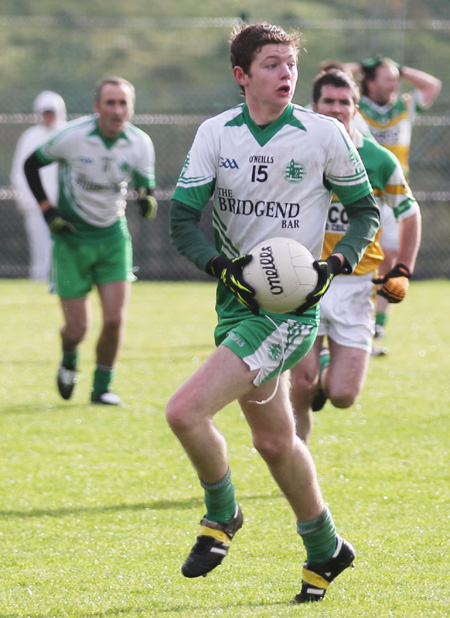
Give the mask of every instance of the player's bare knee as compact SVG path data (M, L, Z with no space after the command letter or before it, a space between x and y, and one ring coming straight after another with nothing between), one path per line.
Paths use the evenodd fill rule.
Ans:
M121 329L123 322L122 316L118 314L119 315L112 315L105 318L103 324L103 329L109 333L113 334L117 332Z
M61 330L61 333L65 347L77 346L81 343L86 339L88 333L88 329L87 325L83 322L74 322L66 324Z
M356 401L358 396L358 392L355 392L352 388L347 390L341 390L338 392L333 393L329 393L329 397L330 401L334 407L344 409L351 407Z
M198 414L199 410L192 401L190 405L188 396L182 393L176 392L169 401L166 407L166 419L173 432L177 435L185 434L193 430L198 422L201 422L201 414Z
M299 371L291 371L290 381L291 381L290 389L291 395L291 399L294 405L297 401L308 400L312 398L315 393L315 390L317 386L317 376L311 374L307 372Z
M268 465L274 464L287 454L287 452L292 443L291 436L288 440L286 435L275 435L273 433L262 433L253 435L253 443L255 448Z

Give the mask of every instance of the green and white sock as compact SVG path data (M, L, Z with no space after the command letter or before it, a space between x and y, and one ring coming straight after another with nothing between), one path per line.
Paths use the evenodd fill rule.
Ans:
M297 522L297 532L301 535L307 554L307 561L308 565L321 563L331 558L336 548L336 530L330 510L325 505L325 509L319 517L311 521L305 522Z
M231 472L229 468L227 474L216 483L206 483L200 479L200 483L204 490L204 499L207 511L205 516L209 520L215 522L225 522L232 518L235 512L236 504L234 486L231 480Z

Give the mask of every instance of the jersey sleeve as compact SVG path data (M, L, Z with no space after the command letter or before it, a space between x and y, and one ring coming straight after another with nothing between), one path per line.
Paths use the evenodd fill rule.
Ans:
M71 152L72 148L71 137L72 133L65 128L53 134L51 138L47 141L35 151L38 159L42 165L47 165L53 162L64 160L66 152Z
M142 132L142 138L139 142L140 149L140 154L138 158L139 163L133 174L133 183L136 188L143 187L153 189L155 186L155 152L153 144L150 138L146 133Z
M200 211L205 207L213 194L216 180L218 156L218 148L217 139L214 134L211 122L206 120L199 128L191 148L187 156L172 198L176 200Z
M392 172L389 176L385 184L384 190L383 201L394 210L395 217L399 221L407 218L420 211L419 206L407 182L402 168L398 160L392 154L393 163Z
M338 120L334 124L337 130L333 131L333 138L334 144L330 144L330 152L334 152L334 156L330 158L325 171L325 180L336 194L343 205L351 204L370 194L372 190L366 171L359 154L357 150L343 126L339 126Z

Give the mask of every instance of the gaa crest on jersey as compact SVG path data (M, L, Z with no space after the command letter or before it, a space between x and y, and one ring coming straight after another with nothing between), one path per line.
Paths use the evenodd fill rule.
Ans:
M305 169L302 163L295 161L292 158L289 163L284 168L283 176L286 181L291 184L298 184L303 180L306 173Z
M220 168L231 169L239 169L239 167L235 159L233 158L228 158L220 156L219 161L219 166Z

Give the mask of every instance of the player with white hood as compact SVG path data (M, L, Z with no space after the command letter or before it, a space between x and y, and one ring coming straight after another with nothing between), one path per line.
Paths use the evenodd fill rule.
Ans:
M66 122L66 106L62 97L55 92L45 90L36 97L33 106L33 111L37 118L37 123L23 132L17 143L13 159L11 174L11 182L17 193L16 200L17 207L24 217L24 226L28 241L30 262L29 273L30 278L35 281L46 281L49 272L51 249L50 232L35 198L32 193L26 180L23 167L25 161L31 153L48 140L53 131L62 127ZM46 191L52 202L56 202L58 190L58 163L46 167L42 172L42 181Z

